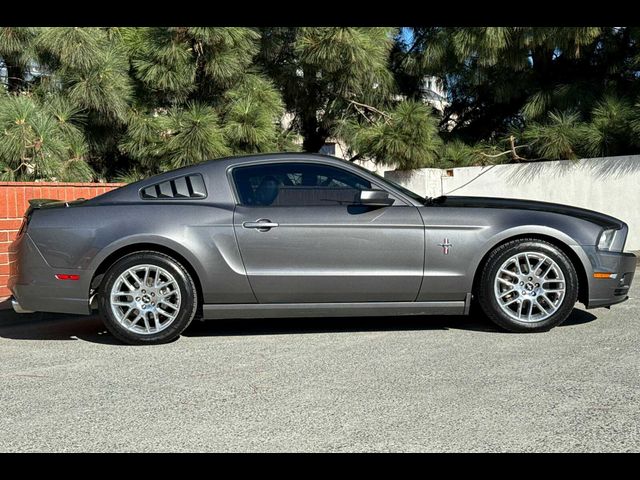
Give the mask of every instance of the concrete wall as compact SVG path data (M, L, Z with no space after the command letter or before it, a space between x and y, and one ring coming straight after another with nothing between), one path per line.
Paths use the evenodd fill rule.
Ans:
M486 196L530 199L577 206L606 213L625 221L629 226L630 230L625 250L640 251L640 155L584 159L576 161L557 161L475 167L456 168L451 170L425 169L385 172L385 177L397 182L423 196L455 195Z
M36 198L58 199L68 201L83 198L89 199L118 187L124 184L90 183L62 183L40 182L0 182L0 299L10 295L7 285L10 266L9 261L9 246L13 241L22 223L22 218L28 206L28 200Z

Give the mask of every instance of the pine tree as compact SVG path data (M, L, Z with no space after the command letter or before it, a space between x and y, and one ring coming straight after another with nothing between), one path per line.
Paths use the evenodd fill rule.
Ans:
M263 28L260 53L257 61L275 82L282 94L287 110L293 114L292 127L302 135L302 147L304 151L317 152L334 132L352 101L379 106L389 100L393 85L392 75L388 67L389 54L393 44L394 28L362 28L340 27L302 28Z
M281 134L280 119L284 112L281 96L272 83L254 68L253 60L258 48L259 32L248 28L232 28L157 28L125 29L122 33L123 42L130 55L134 77L142 94L136 96L136 103L129 117L127 130L120 144L120 151L151 171L160 171L230 154L253 153L279 150ZM120 174L124 177L136 176L134 172Z
M56 27L52 28L0 28L0 65L7 73L2 84L5 90L0 101L0 112L5 138L0 150L0 167L4 179L110 179L118 175L135 178L229 154L295 149L289 134L283 131L280 122L284 109L281 96L271 81L257 69L254 60L259 47L260 34L256 29L207 27L136 28L126 27L93 28Z
M640 29L632 27L429 27L413 28L410 42L398 37L392 57L392 66L401 91L410 97L418 97L422 75L432 75L440 79L449 93L451 102L441 121L441 126L454 122L454 129L443 135L448 139L459 139L469 145L484 141L495 146L513 136L523 143L521 152L529 158L575 158L585 155L616 155L640 152L638 143L628 134L636 114L632 109L640 92L638 78ZM519 162L518 156L509 151L506 157ZM536 140L534 148L526 146Z

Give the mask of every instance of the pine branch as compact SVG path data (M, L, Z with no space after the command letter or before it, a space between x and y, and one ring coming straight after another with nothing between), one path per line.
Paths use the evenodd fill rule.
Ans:
M380 110L372 106L352 100L348 100L349 103L365 108L374 112L386 118L391 119L391 116L387 113Z
M375 113L383 117L386 124L390 124L392 118L389 114L369 105L352 100L348 100L349 103L354 106L354 107L368 122L372 124L376 123L361 109L363 108Z
M534 142L528 144L515 146L515 138L512 134L509 138L511 147L510 149L500 153L496 154L487 154L483 152L477 152L481 155L487 158L497 158L504 155L508 154L512 155L513 160L517 160L526 162L530 162L537 161L542 159L542 157L537 158L533 159L529 159L522 157L515 151L519 148L523 148L532 146Z

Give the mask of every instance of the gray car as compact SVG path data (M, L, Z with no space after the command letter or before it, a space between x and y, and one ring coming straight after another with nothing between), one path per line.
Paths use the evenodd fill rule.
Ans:
M70 202L35 200L27 211L18 236L11 248L11 274L9 283L16 312L37 311L88 314L97 308L113 335L126 343L147 344L167 342L179 336L195 317L214 319L279 317L468 314L473 301L498 325L513 332L545 331L565 321L578 300L588 308L606 307L626 300L636 265L635 255L623 251L629 227L624 222L601 213L549 203L495 198L455 197L424 198L349 162L318 154L284 153L218 159L169 172L119 188L93 199Z

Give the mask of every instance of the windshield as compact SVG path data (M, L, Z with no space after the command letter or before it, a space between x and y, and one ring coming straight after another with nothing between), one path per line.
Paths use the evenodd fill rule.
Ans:
M407 196L425 205L428 203L429 199L421 196L414 192L410 190L387 178L382 176L359 165L352 163L352 165L380 179L384 182L392 186Z

